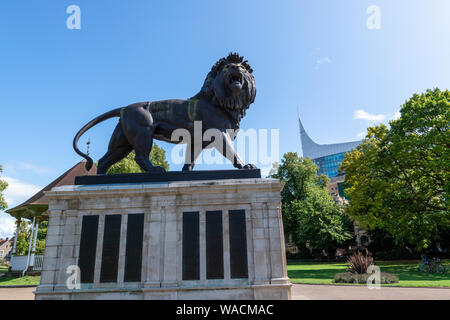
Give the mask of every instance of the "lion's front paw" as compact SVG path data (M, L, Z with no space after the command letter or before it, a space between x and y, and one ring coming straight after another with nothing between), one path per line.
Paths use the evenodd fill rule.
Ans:
M185 164L182 169L182 171L186 172L187 171L193 171L193 165L187 164Z
M242 167L239 169L257 169L257 167L255 165L251 164L247 164Z
M157 174L165 173L167 171L162 167L158 166L155 166L150 170L147 172Z

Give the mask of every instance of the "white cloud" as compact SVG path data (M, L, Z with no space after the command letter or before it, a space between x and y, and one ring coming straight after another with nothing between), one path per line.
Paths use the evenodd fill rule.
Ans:
M316 60L315 68L316 70L319 69L322 64L326 63L331 64L331 58L327 56L327 57L320 58Z
M23 169L30 170L40 175L44 175L48 173L50 171L47 169L30 163L24 162L20 162L19 164Z
M391 119L392 120L398 120L401 116L401 115L400 111L396 111L398 112L395 112Z
M386 115L382 114L371 114L365 111L366 110L358 109L360 110L356 110L354 113L353 119L360 119L370 121L380 122L384 120L386 117Z
M7 177L2 177L8 184L8 186L4 193L5 200L6 200L9 208L19 204L32 196L42 189L42 187L27 183L15 178Z
M5 172L8 172L14 174L20 171L27 170L32 172L41 176L48 174L50 171L49 169L33 164L29 162L11 162L13 163L9 163L5 164L4 169L5 167Z
M357 134L357 137L360 138L364 138L366 136L366 132L364 131L365 132L361 132Z
M7 203L9 208L11 208L23 202L35 194L43 188L20 180L15 178L7 177L0 177L8 183L8 187L4 192L4 197ZM9 215L3 212L0 212L0 238L12 237L15 231L15 224L14 226L15 219Z
M10 238L14 235L15 229L15 219L5 213L0 213L0 238Z

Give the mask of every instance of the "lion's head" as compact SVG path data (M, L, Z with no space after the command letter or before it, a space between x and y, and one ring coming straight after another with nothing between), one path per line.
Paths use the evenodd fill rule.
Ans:
M214 104L228 111L237 124L244 116L251 103L255 101L256 91L255 81L252 73L253 71L247 61L243 61L243 57L236 53L230 53L227 57L219 60L212 68L208 74L201 90L196 96L205 98L209 100Z

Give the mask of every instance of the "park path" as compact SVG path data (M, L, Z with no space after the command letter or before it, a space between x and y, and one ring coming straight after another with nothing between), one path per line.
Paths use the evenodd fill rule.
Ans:
M23 288L0 288L0 300L34 300L34 296L33 291L37 288L35 287L27 287Z
M432 288L413 288L383 287L378 290L370 290L366 287L354 286L316 285L310 285L296 284L292 286L292 299L297 300L412 300L450 300L450 289ZM27 288L0 288L0 300L33 300L34 296L33 292L37 287L29 287Z
M292 286L292 299L297 300L450 300L450 288L413 288L391 287L382 287L379 289L369 289L365 286L357 286L317 285L309 285L297 284Z

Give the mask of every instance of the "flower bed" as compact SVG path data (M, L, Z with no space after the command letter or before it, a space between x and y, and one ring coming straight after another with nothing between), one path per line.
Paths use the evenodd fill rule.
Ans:
M363 274L347 272L343 272L345 273L339 273L335 275L334 280L335 283L348 283L365 284L367 283L367 279L372 275L370 274ZM380 277L380 283L383 284L387 284L398 283L400 279L396 276L385 272L381 272Z

